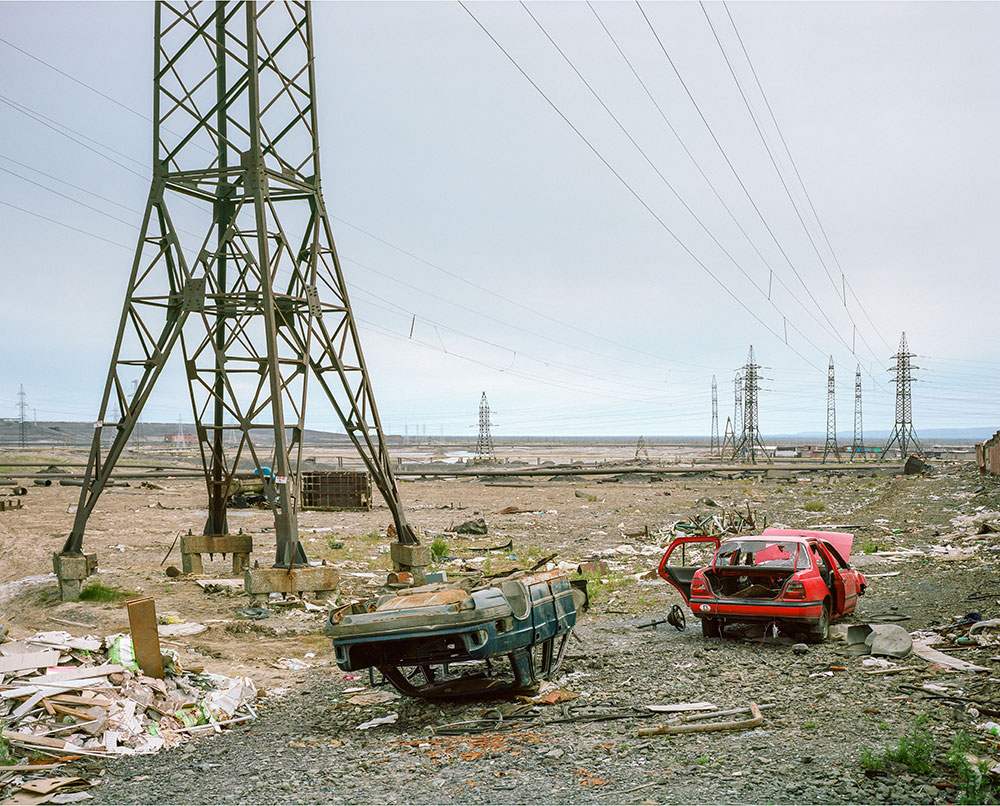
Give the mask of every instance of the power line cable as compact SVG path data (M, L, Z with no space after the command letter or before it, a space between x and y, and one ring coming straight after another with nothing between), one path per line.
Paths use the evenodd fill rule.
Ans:
M587 146L640 204L686 253L741 307L766 330L781 342L784 338L753 311L703 262L678 237L666 223L632 187L544 92L500 43L467 6L464 0L459 0L459 4L514 66L559 116ZM807 364L817 370L822 371L793 346L785 342L788 347Z
M808 313L806 306L779 274L774 269L740 222L729 205L722 197L718 190L677 131L621 46L599 15L592 2L588 0L587 4L602 28L632 73L683 150L748 243L770 273L802 309ZM820 321L816 321L830 335L846 343L832 328ZM759 216L763 219L753 199L749 198ZM772 239L778 242L768 226ZM753 283L762 294L763 290ZM730 169L735 170L730 162ZM744 185L744 192L749 196ZM769 291L767 297L770 302Z
M66 223L24 208L2 200L0 200L0 204L46 221L105 242L116 246L126 250L132 252L133 248L83 229L75 227Z
M846 275L842 267L825 228L805 184L766 94L739 30L731 13L728 3L723 0L723 5L738 40L743 53L783 147L825 242L845 284L847 284ZM861 301L851 289L860 309L864 314L872 326L873 330L890 350L891 346L870 316ZM846 298L844 304L846 308Z
M625 127L575 65L522 0L520 4L564 60L586 87L627 138L687 212L691 215L703 230L735 267L760 294L765 297L774 309L780 313L780 308L740 264L711 231L677 191L631 134ZM792 323L793 329L811 346L826 356L826 352L817 345Z
M699 0L699 4L750 116L774 168L797 217L818 259L836 294L840 299L840 293L827 264L794 198L760 125L727 52L702 0ZM853 317L846 305L846 296L844 297L844 307L853 326L865 345L873 356L877 355L868 343L863 334L857 327ZM856 356L855 350L851 347L851 352Z
M640 2L636 0L636 5L660 49L706 128L733 175L784 259L823 318L836 333L837 329L824 308L819 302L777 238L732 162L729 156L680 72ZM854 350L838 332L836 337L854 354Z

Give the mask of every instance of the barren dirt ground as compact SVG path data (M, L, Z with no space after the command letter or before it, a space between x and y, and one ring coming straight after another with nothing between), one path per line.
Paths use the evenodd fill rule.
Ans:
M469 518L484 517L491 533L477 542L513 543L513 551L489 554L468 550L469 540L446 534L448 554L480 567L525 566L548 554L573 564L602 556L612 564L609 578L591 584L593 607L583 615L557 682L580 696L566 704L528 708L511 700L435 703L397 699L375 706L350 705L344 690L368 684L338 671L319 616L284 607L259 622L237 616L249 604L244 594L206 593L190 577L168 578L165 567L181 564L175 536L203 528L204 488L196 481L157 481L165 489L111 488L103 496L87 530L86 549L98 552L101 582L115 589L154 596L158 611L209 626L203 635L167 642L186 661L226 675L248 675L266 692L257 721L153 755L102 763L78 762L62 771L100 779L94 802L553 802L954 802L962 796L962 780L944 758L958 731L976 734L977 718L958 702L899 687L931 683L999 709L996 673L955 673L910 657L902 674L876 675L832 642L795 656L789 647L746 642L742 630L731 630L724 639L704 640L693 617L683 633L666 624L640 630L637 625L663 617L680 598L664 581L635 578L657 565L670 523L730 508L752 508L772 522L798 527L835 525L856 534L854 562L873 579L851 623L879 613L900 613L909 631L946 623L974 609L988 618L1000 616L1000 537L951 520L1000 509L1000 484L962 467L936 467L931 477L837 476L815 473L774 480L667 477L602 483L576 479L496 486L476 480L404 482L400 488L411 518L428 540ZM9 620L12 639L48 628L102 636L128 629L122 603L59 602L50 562L69 530L79 488L30 485L23 510L0 512L0 612ZM341 603L371 592L389 567L386 508L364 513L303 512L299 520L307 553L342 568ZM723 708L770 702L762 728L741 732L638 738L637 729L655 723L636 710L629 718L589 722L576 719L590 708L623 710L653 704L708 700ZM864 748L879 752L911 733L920 714L932 748L929 774L895 762L867 771L861 763ZM269 565L275 547L267 511L230 512L230 529L254 534L254 559ZM504 717L486 732L454 736L435 735L434 726L495 715ZM997 646L965 648L960 657L996 670ZM396 712L396 723L358 731L359 723ZM228 559L206 563L207 576L230 577ZM512 504L531 513L495 515ZM832 666L845 667L829 676L811 676ZM878 554L905 548L920 550L909 554Z

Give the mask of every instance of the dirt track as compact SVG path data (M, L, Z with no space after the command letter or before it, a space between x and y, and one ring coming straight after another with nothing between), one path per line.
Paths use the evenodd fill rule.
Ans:
M403 494L416 524L429 535L474 516L485 516L492 538L513 539L516 561L493 556L491 563L524 563L549 552L574 563L605 553L614 570L581 623L558 680L580 697L560 706L539 706L520 717L529 721L463 737L435 736L431 727L480 717L497 709L512 718L521 704L504 701L437 705L401 700L365 707L347 704L344 691L367 681L344 679L334 665L319 619L296 611L254 623L237 617L245 596L207 595L189 579L169 580L159 564L178 531L200 527L202 492L195 482L163 483L167 490L113 489L105 495L88 531L88 547L98 552L105 584L155 596L158 609L209 625L209 632L174 644L184 659L222 673L248 674L262 687L287 691L264 699L261 719L223 734L151 756L111 762L94 794L97 802L319 801L512 802L776 801L781 802L906 802L955 801L954 775L937 762L933 774L918 777L901 768L869 777L858 763L862 747L883 747L911 729L915 713L929 712L936 749L942 756L957 729L971 730L975 720L963 712L897 689L900 684L928 682L978 693L988 676L929 670L923 661L905 662L917 671L876 677L832 643L795 657L787 647L743 643L735 630L723 641L703 640L693 618L683 634L666 625L640 631L635 625L663 615L680 598L664 582L631 578L655 565L657 538L628 537L713 508L700 502L707 497L724 506L750 506L787 525L848 524L857 534L857 563L866 574L901 573L874 579L855 620L896 608L910 630L948 621L972 609L1000 616L999 593L970 603L965 597L996 583L1000 543L990 534L971 540L948 522L959 514L1000 509L999 485L973 496L983 481L968 468L923 478L811 478L810 482L694 479L622 483L564 482L519 488L486 486L476 481L404 483ZM77 488L31 488L24 510L0 513L1 584L46 572L70 522ZM585 708L623 709L698 699L733 708L752 700L774 704L757 731L638 739L644 716L602 722L550 724L552 717L580 715ZM342 599L360 593L388 566L384 541L369 534L389 525L385 509L367 513L303 513L307 552L339 563L347 574ZM107 634L126 628L124 611L119 604L57 603L54 580L0 587L13 636L60 627L52 618L89 625L69 632ZM243 511L230 524L253 534L262 564L273 550L266 512ZM925 550L903 560L863 552L904 547ZM961 657L994 667L995 649L973 649ZM358 723L397 712L398 722L358 732ZM296 672L273 667L278 658L303 659L313 667ZM491 513L512 504L538 513L500 516ZM847 668L830 676L808 677L833 665ZM448 553L470 557L452 536ZM819 513L803 509L809 501L826 505ZM176 549L166 563L179 565Z

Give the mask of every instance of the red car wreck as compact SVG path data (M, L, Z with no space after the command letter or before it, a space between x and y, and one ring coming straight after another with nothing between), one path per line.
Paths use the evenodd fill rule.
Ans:
M853 611L867 584L864 576L849 565L853 535L845 533L768 528L760 536L742 536L723 540L718 537L681 537L670 543L659 565L658 574L678 590L700 621L705 637L718 637L726 623L767 622L793 633L806 633L810 640L821 642L827 638L830 621Z

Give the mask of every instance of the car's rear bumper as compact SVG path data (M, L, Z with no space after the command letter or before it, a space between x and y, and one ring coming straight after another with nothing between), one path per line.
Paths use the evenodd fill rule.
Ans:
M822 614L823 601L795 602L748 600L708 598L691 598L690 603L693 614L700 618L706 617L743 622L765 621L767 622L792 620L806 622L818 622Z

